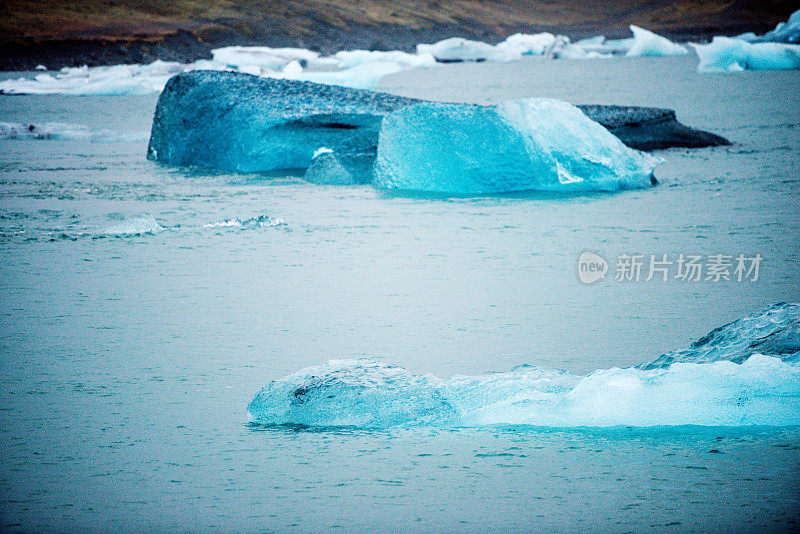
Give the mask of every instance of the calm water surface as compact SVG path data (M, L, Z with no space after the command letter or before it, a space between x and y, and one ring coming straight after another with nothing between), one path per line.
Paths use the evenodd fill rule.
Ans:
M368 357L439 377L506 370L523 363L587 373L597 369L635 365L687 344L713 328L775 302L800 300L798 279L800 110L793 99L764 114L757 105L716 124L716 131L737 141L732 147L664 151L659 188L624 193L575 196L523 195L476 198L439 198L387 195L368 187L319 187L290 176L233 175L162 167L143 158L156 96L124 97L0 96L0 121L83 124L90 132L64 139L0 139L0 451L0 529L7 531L255 532L288 531L590 531L793 530L800 513L800 431L795 428L550 429L518 427L462 429L413 428L386 430L270 428L248 426L245 406L265 384L300 368L336 358ZM762 254L764 261L759 282L581 284L576 277L576 256L585 248L607 254Z

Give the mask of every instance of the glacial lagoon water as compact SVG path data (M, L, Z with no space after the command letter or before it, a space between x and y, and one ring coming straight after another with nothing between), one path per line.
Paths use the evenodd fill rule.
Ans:
M293 175L222 174L199 169L174 169L145 160L155 96L5 96L0 99L0 121L80 125L45 138L0 139L0 530L18 532L637 531L794 530L800 515L800 429L781 421L780 426L613 426L607 428L514 425L414 426L379 428L250 425L246 407L269 382L329 360L366 358L398 366L415 375L453 376L509 371L525 364L583 376L598 370L641 365L672 349L686 346L714 328L777 302L798 300L800 104L784 88L796 86L798 73L771 71L703 79L686 59L610 61L605 67L576 62L525 96L554 96L584 104L590 89L566 87L568 78L609 68L603 103L665 105L679 110L679 120L716 132L734 141L732 147L658 152L668 161L655 172L661 184L650 189L589 195L516 194L484 197L409 196L376 191L371 185L342 187L308 184ZM577 279L577 255L593 249L611 262L622 254L757 254L764 256L759 280L718 282L614 282L584 285ZM510 82L489 90L479 65L441 67L463 94L445 94L424 79L390 78L386 83L394 92L456 100L499 99L525 89L503 70L485 70ZM655 84L655 72L667 72L677 81L674 95L624 78L632 64ZM534 78L542 65L532 60L513 69ZM718 92L696 90L705 83Z

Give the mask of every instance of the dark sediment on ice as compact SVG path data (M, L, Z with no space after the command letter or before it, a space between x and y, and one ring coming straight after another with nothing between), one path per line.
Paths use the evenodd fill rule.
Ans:
M375 153L382 117L387 113L421 101L377 92L288 80L264 78L238 73L210 71L195 71L177 75L170 80L161 95L155 113L147 157L171 165L194 165L241 172L255 172L278 169L310 168L313 154L320 147L330 148L337 156L326 156L318 165L335 166L345 182L350 171L342 172L350 166L353 170ZM580 107L587 116L603 125L630 147L646 150L676 146L697 147L729 143L721 137L686 127L677 121L674 111L654 108L591 105Z
M687 127L678 121L674 110L657 108L625 106L593 105L579 105L578 107L590 118L601 124L631 148L646 151L677 147L696 148L731 144L728 140L715 134Z

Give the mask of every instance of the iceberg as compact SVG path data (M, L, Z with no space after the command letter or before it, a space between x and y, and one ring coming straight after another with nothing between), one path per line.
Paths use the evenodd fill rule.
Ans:
M433 44L419 44L416 48L417 54L425 54L433 56L437 61L444 62L477 61L510 61L515 58L514 53L509 50L503 51L494 46L484 42L476 41L454 37L437 42Z
M634 35L633 41L630 47L625 54L628 57L657 57L687 54L688 50L684 47L654 33L631 24L630 28Z
M769 355L787 362L800 363L800 303L778 303L716 329L694 343L690 347L669 352L651 362L640 367L645 370L661 368L666 368L677 363L704 363L722 361L741 363L756 354Z
M591 120L575 106L552 99L526 99L505 102L493 107L425 102L402 108L385 116L380 131L374 185L388 189L463 195L500 193L518 191L609 191L645 187L655 183L653 172L661 160L630 149L599 124Z
M314 167L304 176L308 181L319 183L368 183L377 152L381 124L386 114L423 101L380 93L290 80L263 78L245 74L222 71L193 71L180 74L170 81L159 99L154 117L148 153L149 159L171 165L200 166L235 172L263 172ZM723 138L688 128L677 122L674 111L649 108L594 105L579 107L586 116L602 125L629 146L648 150L673 146L703 146L728 143ZM319 148L329 149L334 155L314 159ZM497 113L491 108L485 108L487 113Z
M745 66L746 70L791 70L800 69L800 45L785 44L779 43L756 43L750 44L746 59Z
M288 80L264 78L238 73L211 71L193 71L178 75L169 81L158 100L147 154L149 159L172 165L187 166L200 166L236 172L260 172L285 169L305 169L309 167L318 148L325 147L342 154L374 153L382 116L386 113L417 102L411 99L367 91Z
M276 48L252 46L231 46L212 50L213 61L231 67L240 68L253 66L274 71L282 69L294 61L308 64L319 57L319 53L300 48Z
M306 181L321 185L356 185L367 184L372 181L373 168L376 155L374 151L351 154L342 154L336 153L324 146L315 152L311 165L306 171L302 178Z
M591 119L602 125L629 147L639 150L647 151L678 147L697 148L731 144L728 140L712 133L687 127L678 121L675 111L670 109L628 106L598 105L579 105L578 108Z
M525 56L537 56L544 55L550 58L559 58L574 59L604 57L610 57L610 54L600 52L596 49L598 45L597 40L572 44L567 36L560 35L556 36L550 33L528 34L516 33L496 45L460 38L449 38L433 44L419 44L416 49L418 56L425 55L432 56L437 61L446 63L451 62L480 61L507 62L518 60Z
M415 376L404 369L367 360L332 360L325 365L301 370L285 378L271 383L260 392L248 406L247 411L252 422L264 424L289 424L313 426L350 426L372 428L382 428L402 425L411 421L432 424L453 422L455 413L442 397L437 379L429 376Z
M120 65L101 67L66 67L55 73L45 72L38 74L32 79L22 78L0 81L0 93L19 94L121 95L138 94L151 94L161 90L169 78L184 70L186 66L180 63L157 61L147 65Z
M446 381L431 375L415 375L402 368L367 359L334 361L304 369L269 383L250 402L246 411L252 425L300 425L308 427L343 427L382 428L420 426L449 427L476 427L506 425L526 425L561 428L630 426L641 427L688 425L723 426L798 426L800 415L800 304L779 303L712 331L689 348L668 353L652 363L635 368L600 369L586 375L577 375L558 370L522 365L509 371L473 376L456 375Z
M722 37L714 37L710 44L703 44L689 43L695 50L700 59L698 70L702 72L737 72L745 70L777 70L800 69L800 45L765 42L749 42L741 39Z
M761 37L754 40L769 42L800 43L800 10L793 12L788 21L779 23L776 28L765 34Z
M547 49L555 42L556 38L553 34L544 32L536 34L524 34L518 33L510 36L496 46L496 48L504 53L504 57L512 57L516 59L525 56L538 56L544 54Z
M307 427L348 427L371 428L414 427L479 427L505 425L527 425L552 428L633 426L638 427L690 425L721 426L796 426L800 418L800 366L762 355L754 355L742 364L723 361L704 363L678 363L667 369L614 368L597 370L587 375L576 375L557 370L522 365L510 371L474 376L457 375L445 381L430 375L415 375L402 368L370 360L332 360L325 364L306 368L270 383L257 394L246 408L250 423L258 425L301 425Z
M426 53L412 54L400 51L376 51L354 50L352 51L340 51L333 55L338 67L344 69L348 69L353 67L367 64L389 62L398 64L406 68L413 68L436 65L436 60L433 55Z
M357 64L343 70L317 71L302 71L285 74L277 74L271 77L298 80L358 89L375 89L380 79L385 76L410 68L400 63L389 61L377 61L375 62Z

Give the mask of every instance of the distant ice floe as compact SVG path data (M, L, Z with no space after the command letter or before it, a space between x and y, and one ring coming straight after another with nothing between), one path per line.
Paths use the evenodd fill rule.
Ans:
M790 17L788 21L779 23L774 30L768 32L760 38L756 38L756 40L771 42L796 43L800 43L800 10L796 10Z
M702 72L738 72L746 70L779 70L800 69L800 45L766 42L750 42L737 38L714 37L710 44L690 44L695 50L700 59L698 69Z
M591 59L617 56L636 57L655 57L687 54L688 48L632 24L633 38L613 40L600 36L573 42L566 36L548 33L512 35L496 45L456 37L429 44L418 44L415 52L352 50L324 56L308 49L230 46L212 50L212 59L197 61L189 64L159 61L146 65L126 65L68 68L52 72L40 65L35 70L43 71L31 77L24 77L0 82L0 93L15 94L128 95L157 93L161 91L169 78L178 73L193 70L231 70L265 77L282 78L373 90L381 77L408 69L432 66L439 62L474 61L509 62L528 56L567 59ZM720 71L790 69L800 68L799 52L796 44L800 39L800 10L762 37L751 33L732 38L715 38L709 45L691 44L700 57L700 71Z
M800 69L800 45L794 43L800 42L800 10L794 12L786 23L779 23L775 29L759 37L751 32L732 38L715 36L709 44L689 43L695 50L700 59L698 70L702 72L740 72L746 70L779 70Z
M654 33L631 24L630 28L634 35L633 42L625 54L628 57L657 57L679 55L689 53L686 48Z
M544 56L552 58L578 59L604 58L623 54L629 57L678 55L688 53L685 48L642 28L633 25L629 27L635 36L630 39L610 41L603 36L599 36L572 43L568 37L546 33L530 35L524 34L515 34L496 45L459 38L448 39L432 44L421 44L417 46L417 54L430 54L439 61L483 61L506 62L518 60L524 56Z
M10 94L62 94L85 95L124 95L147 94L160 92L168 79L174 75L185 70L188 65L172 62L164 62L159 60L147 65L122 65L95 67L66 67L54 73L48 72L35 75L33 79L21 78L0 82L0 91ZM204 62L202 68L214 67L208 62ZM195 65L201 68L201 63Z
M778 304L711 333L700 341L715 346L693 361L665 361L663 369L605 368L583 375L524 365L506 372L441 379L431 375L416 375L403 368L368 360L332 360L322 365L306 368L267 384L246 408L251 422L263 425L303 425L313 427L344 426L370 428L421 426L477 427L503 425L527 425L558 428L631 426L650 427L685 425L722 426L797 426L800 422L800 365L791 349L800 350L797 304ZM752 352L736 363L743 347L767 334L777 341L758 344L765 353ZM695 349L697 344L678 353L685 355Z
M603 58L615 55L666 55L685 52L682 47L640 28L632 27L634 38L609 42L602 36L572 43L568 37L548 33L532 34L515 34L496 45L459 38L448 39L432 44L419 44L415 52L354 50L339 52L331 56L321 56L316 52L299 48L281 48L232 46L212 50L212 60L202 60L187 64L159 61L146 65L124 65L93 67L64 68L55 72L41 72L30 78L19 78L0 82L0 92L11 94L135 95L160 92L169 78L178 73L193 70L231 70L259 76L315 82L357 88L374 89L381 77L408 69L432 66L438 62L459 61L480 61L511 62L526 56L539 56L568 59Z

